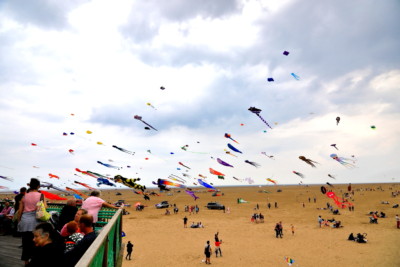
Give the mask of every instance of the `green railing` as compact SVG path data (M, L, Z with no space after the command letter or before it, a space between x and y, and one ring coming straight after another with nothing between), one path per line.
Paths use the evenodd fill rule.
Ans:
M75 266L78 267L97 267L101 266L106 267L122 266L122 255L123 251L122 242L122 209L119 209L114 215L111 219L101 230L99 234L83 256L80 260Z

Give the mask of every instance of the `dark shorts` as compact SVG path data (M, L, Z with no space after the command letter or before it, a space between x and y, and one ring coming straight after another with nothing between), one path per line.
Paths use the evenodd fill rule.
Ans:
M211 254L210 252L206 252L205 254L206 258L208 258L212 255Z

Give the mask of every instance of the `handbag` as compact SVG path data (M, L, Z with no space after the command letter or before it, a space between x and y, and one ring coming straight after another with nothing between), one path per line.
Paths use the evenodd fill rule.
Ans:
M36 219L46 222L50 219L51 216L50 213L48 213L44 204L43 195L42 193L41 198L41 199L36 205Z

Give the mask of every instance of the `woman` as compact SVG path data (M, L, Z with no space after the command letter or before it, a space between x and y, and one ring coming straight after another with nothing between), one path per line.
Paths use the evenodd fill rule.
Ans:
M45 203L43 194L38 191L40 187L40 180L33 178L30 180L28 193L25 194L22 198L19 205L18 218L18 230L22 235L22 251L21 260L25 261L25 264L27 264L32 256L32 252L34 247L33 238L33 232L35 229L35 227L41 222L36 219L36 206L38 202L42 200Z
M117 209L120 207L117 207L108 203L99 197L100 196L100 192L96 190L95 190L91 192L90 197L85 200L82 205L82 208L87 210L89 214L93 216L93 223L97 222L98 220L98 213L102 207L105 207Z
M59 235L50 223L39 223L35 228L33 234L34 236L33 241L36 247L33 255L31 260L27 266L30 267L49 267L58 265L62 265L64 246Z

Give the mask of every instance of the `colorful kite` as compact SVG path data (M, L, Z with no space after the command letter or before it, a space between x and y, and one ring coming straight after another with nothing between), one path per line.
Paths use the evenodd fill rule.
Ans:
M158 182L159 184L173 186L185 189L187 187L184 185L180 184L169 181L163 179L159 179Z
M310 159L307 159L307 158L303 156L299 156L299 159L305 162L311 166L315 168L316 168L316 167L314 163L317 163L318 165L318 162L316 162Z
M294 171L292 172L302 178L304 178L304 175L301 173Z
M272 129L272 128L268 123L263 117L261 117L260 113L262 110L255 107L250 107L248 110L253 113L257 115L268 127Z
M138 120L142 122L149 127L156 131L159 131L156 129L152 126L146 122L142 120L142 117L138 115L136 115L135 114L134 119Z
M229 138L230 139L236 143L239 144L237 141L232 138L230 134L226 133L225 132L225 136L224 134L225 138Z
M198 199L199 199L199 197L195 195L195 193L189 190L185 190L186 193L193 197L195 201Z
M239 153L243 153L242 152L230 144L228 142L228 146L227 144L228 148L229 148L235 152Z
M296 80L300 80L300 77L294 73L291 73L291 74Z
M42 190L40 191L44 196L46 198L52 200L67 200L67 198L63 198L55 194Z
M278 183L276 181L271 179L272 178L267 178L266 180L270 182L271 182L276 185Z
M210 173L214 175L221 176L226 176L224 174L215 170L211 168L209 168Z
M120 170L120 167L115 166L110 164L104 163L100 161L97 161L97 163L109 168L112 168Z
M208 188L216 190L213 186L207 183L206 183L200 179L198 179L199 184L207 188Z
M95 190L95 188L91 187L88 185L87 184L76 181L73 182L77 184L78 184L87 188L91 190Z
M285 256L284 259L288 265L289 266L291 266L295 261L294 260L290 258Z
M79 195L80 196L84 197L85 198L89 197L88 196L84 194L77 190L67 187L66 186L66 190L71 191Z
M112 145L112 147L117 149L123 152L133 155L136 153L131 151L130 151L123 148L119 147L115 145Z
M257 168L261 166L261 165L255 162L249 161L250 160L245 160L244 162L249 164Z
M129 188L140 189L143 193L146 188L146 186L142 185L136 183L136 181L140 181L140 178L126 178L120 175L116 175L115 177L114 175L114 181L120 183L124 184L126 186L131 187Z
M97 179L98 177L95 175L89 173L85 171L81 171L79 168L75 168L76 171L81 173L92 177Z
M103 178L97 178L97 184L95 185L99 186L103 184L104 185L112 186L116 187L116 185L112 183L107 179Z
M49 174L49 178L55 178L60 179L60 177L56 175L49 173L48 176Z
M233 166L228 163L224 161L219 158L217 158L217 162L222 165L224 166L231 167L235 167Z
M348 206L353 206L353 204L344 199L337 197L335 193L331 191L329 192L327 192L326 195L327 196L332 199L339 208L344 208Z
M353 160L341 157L340 157L336 154L331 154L330 157L335 160L339 162L341 164L347 168L355 168L356 166L346 161L353 161L354 164L354 161Z
M250 178L247 178L243 179L249 183L249 184L253 184L254 182L254 180L253 179L249 177Z

